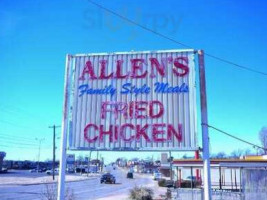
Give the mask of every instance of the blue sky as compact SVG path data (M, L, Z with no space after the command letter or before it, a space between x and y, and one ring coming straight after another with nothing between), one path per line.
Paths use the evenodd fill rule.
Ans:
M0 151L7 151L7 159L37 159L39 143L38 139L45 138L41 150L41 160L52 157L52 130L47 127L54 124L61 125L63 94L63 86L65 59L65 54L101 52L178 49L183 47L152 34L119 19L97 8L85 0L45 1L41 0L15 1L1 0L0 5L0 95ZM241 0L232 1L228 0L220 1L157 1L153 0L143 1L102 0L97 2L147 27L198 49L204 49L207 53L224 58L256 70L267 72L267 68L265 63L267 52L267 29L266 18L267 2L259 0L255 1ZM251 142L259 144L258 133L262 126L267 126L267 77L237 68L210 58L206 57L206 70L209 120L210 124ZM210 129L211 149L212 153L223 151L229 153L236 149L245 149L251 147L211 130ZM108 158L113 152L101 154ZM57 129L57 135L60 136L60 129Z

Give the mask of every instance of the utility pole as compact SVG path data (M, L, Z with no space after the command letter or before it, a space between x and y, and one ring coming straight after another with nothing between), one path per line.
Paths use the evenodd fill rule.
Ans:
M99 151L97 149L97 160L96 164L97 168L97 172L99 169L98 170L99 167L98 159L99 157Z
M43 140L46 140L43 138L41 139L35 138L35 140L39 140L39 146L38 159L37 172L38 174L39 172L39 168L40 166L39 167L40 163L39 165L40 161L40 157L41 149L41 144Z
M169 155L170 169L170 178L172 182L173 180L173 175L172 170L173 158L171 152L172 151L169 151Z
M53 171L52 172L53 176L53 180L55 180L55 147L56 149L55 144L55 137L56 133L55 135L56 128L59 128L61 126L52 125L54 126L49 126L49 128L53 128L53 162L52 167Z
M87 178L89 175L90 166L91 158L92 150L90 150L88 158L87 169L88 167L87 172Z
M104 157L101 157L101 172L103 172L104 162Z

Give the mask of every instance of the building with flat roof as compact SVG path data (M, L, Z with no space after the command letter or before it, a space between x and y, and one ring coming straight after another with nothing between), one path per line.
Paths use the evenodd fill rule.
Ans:
M4 152L0 152L0 173L2 171L3 161L3 160L6 155L6 153Z
M266 157L262 156L255 157L245 157L241 159L210 159L211 173L211 181L213 189L219 189L242 190L242 171L248 169L262 169L267 170L267 161ZM173 176L173 180L177 181L178 183L184 180L188 179L188 177L195 177L196 179L201 181L203 176L203 159L174 159L172 163ZM170 166L166 164L165 168Z

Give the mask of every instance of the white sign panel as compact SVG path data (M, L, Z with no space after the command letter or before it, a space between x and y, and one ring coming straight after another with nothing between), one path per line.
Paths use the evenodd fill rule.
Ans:
M73 55L68 57L67 66L67 89L66 93L67 101L65 105L65 118L68 126L69 144L69 149L89 150L160 150L193 150L197 149L196 133L196 99L194 50L171 50L168 51L128 52L122 53Z

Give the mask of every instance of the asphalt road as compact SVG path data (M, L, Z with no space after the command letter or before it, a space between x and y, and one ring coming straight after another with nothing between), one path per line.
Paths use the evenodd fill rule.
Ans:
M114 199L118 199L118 195L120 195L120 199L125 198L129 195L129 190L135 186L139 186L141 185L150 187L157 190L157 184L152 179L151 175L138 175L134 174L134 179L126 179L126 171L118 169L114 170L111 167L110 171L116 178L116 184L100 184L100 175L89 180L80 181L76 182L70 182L66 184L66 188L70 191L74 191L73 192L75 199L83 200L98 199L103 198ZM44 195L47 188L51 190L56 190L56 185L52 184L37 184L33 185L0 185L0 200L11 200L16 199L26 200L45 199Z

